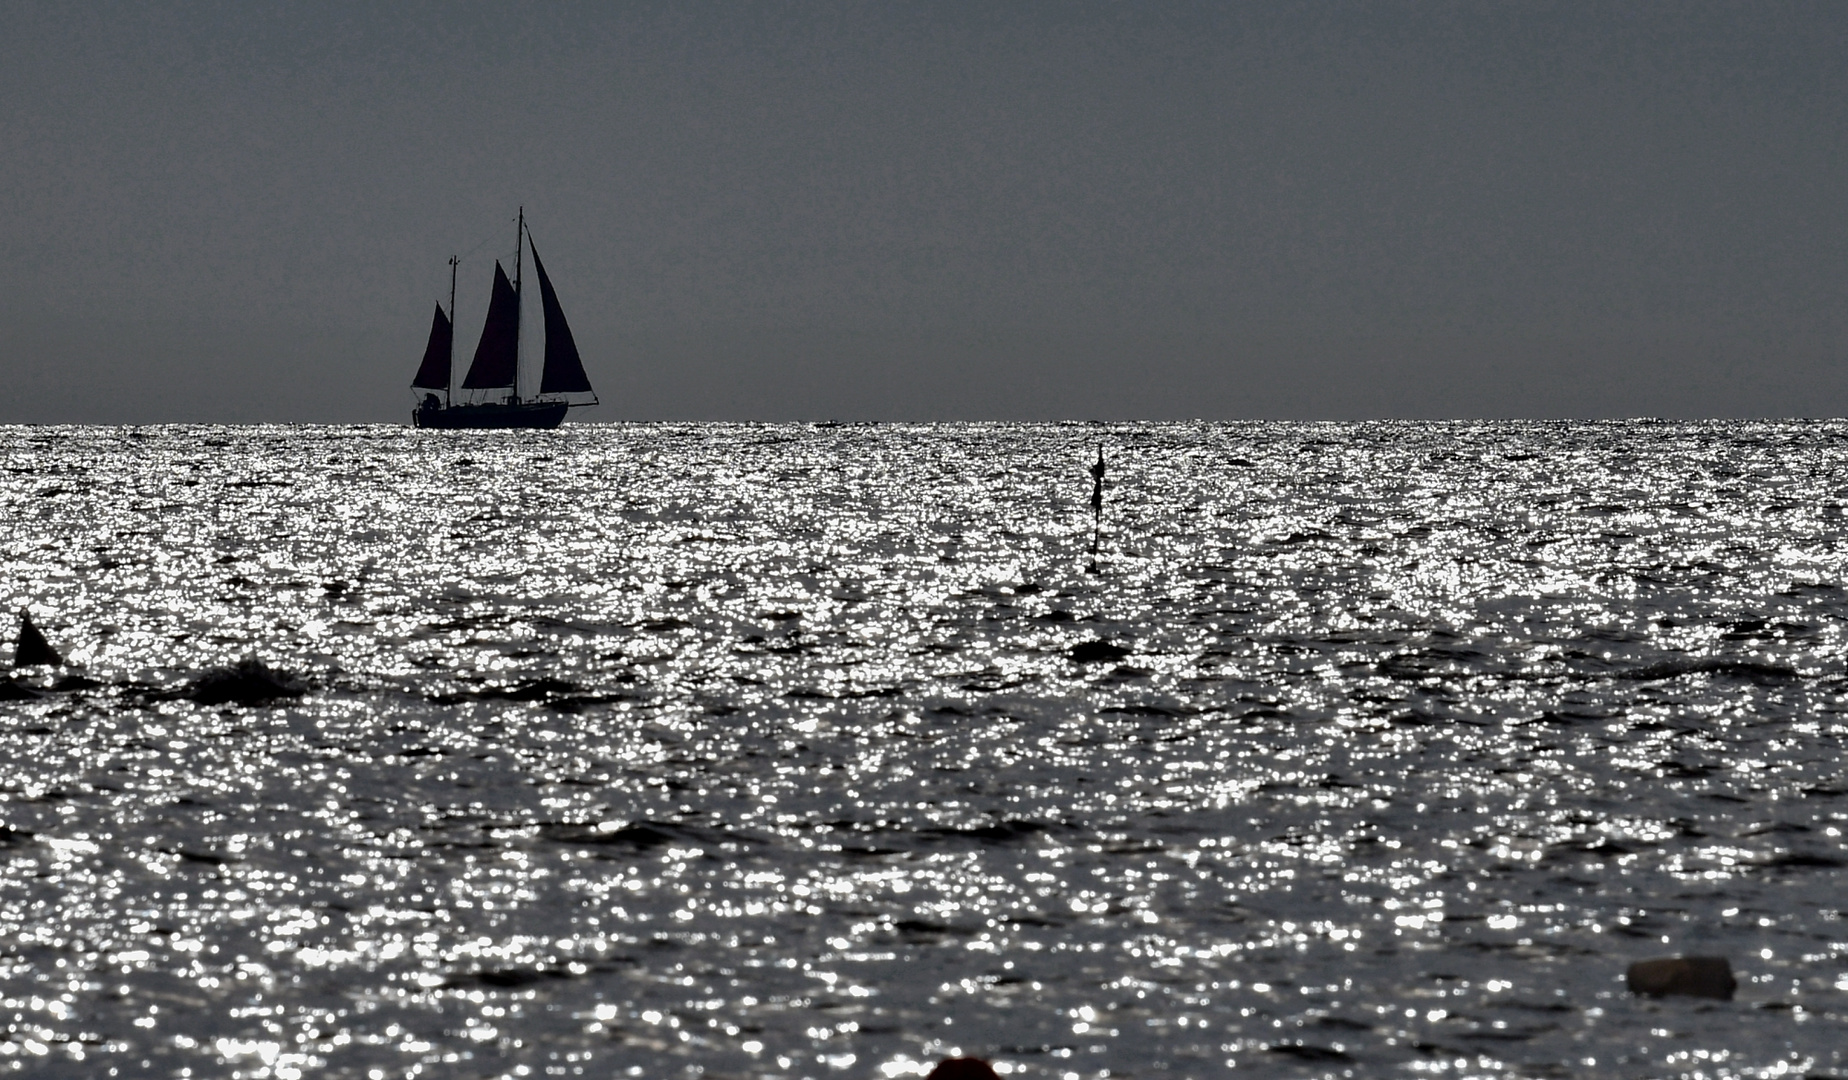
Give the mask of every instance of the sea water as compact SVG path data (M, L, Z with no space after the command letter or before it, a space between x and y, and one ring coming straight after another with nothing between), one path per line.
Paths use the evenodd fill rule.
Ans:
M1848 770L1844 770L1848 425L1630 422L1145 425L573 425L556 432L423 432L394 427L0 428L0 600L30 612L71 666L18 672L0 712L0 1067L33 1074L285 1077L905 1077L952 1053L980 1054L1019 1077L1775 1077L1848 1073ZM1631 960L1689 954L1728 957L1740 981L1735 1000L1631 997L1622 978ZM201 702L200 678L254 657L283 696ZM1101 444L1108 462L1101 530L1094 531L1088 470Z

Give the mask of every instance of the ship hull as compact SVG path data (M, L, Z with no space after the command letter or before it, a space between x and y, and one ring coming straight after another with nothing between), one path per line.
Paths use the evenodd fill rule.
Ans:
M413 414L414 427L434 429L553 429L562 424L569 406L565 401L471 404L417 408Z

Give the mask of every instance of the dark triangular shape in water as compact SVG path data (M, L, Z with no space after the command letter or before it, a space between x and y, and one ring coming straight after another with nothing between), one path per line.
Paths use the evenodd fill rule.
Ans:
M545 330L545 345L540 394L592 392L571 331L560 306L551 282L529 237L540 286Z
M451 345L453 326L439 304L435 310L432 327L423 359L411 386L422 389L448 390L451 376L450 367Z
M64 662L61 657L32 622L28 612L22 611L20 628L16 644L13 666L18 667L42 665L60 665Z
M513 387L515 383L519 327L519 301L518 296L497 260L488 315L476 353L463 383L465 389L492 389Z

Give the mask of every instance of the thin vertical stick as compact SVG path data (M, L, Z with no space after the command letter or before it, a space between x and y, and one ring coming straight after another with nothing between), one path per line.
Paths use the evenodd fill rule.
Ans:
M1094 515L1094 523L1093 540L1090 551L1095 556L1099 551L1101 528L1101 515L1103 507L1103 489L1105 473L1105 463L1103 445L1099 443L1097 461L1089 468L1093 479L1093 489L1091 497L1091 504Z

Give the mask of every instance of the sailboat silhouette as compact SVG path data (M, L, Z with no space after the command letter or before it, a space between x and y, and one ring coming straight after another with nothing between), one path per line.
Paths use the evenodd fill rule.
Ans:
M438 304L423 359L411 386L426 393L412 415L416 427L445 429L556 428L563 420L569 407L598 404L555 291L526 228L522 208L519 217L515 275L511 283L497 259L486 324L462 386L463 390L506 391L504 399L489 401L457 402L451 401L456 258L451 258L452 278L450 312L446 315ZM523 400L520 394L520 324L524 249L531 247L540 287L545 337L539 396ZM590 394L588 402L554 395Z

